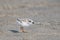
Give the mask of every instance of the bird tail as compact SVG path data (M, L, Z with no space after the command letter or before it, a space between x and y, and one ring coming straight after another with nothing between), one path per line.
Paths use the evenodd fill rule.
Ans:
M22 22L19 17L18 19L17 17L17 21Z
M17 17L17 21L20 21L19 17L18 19Z

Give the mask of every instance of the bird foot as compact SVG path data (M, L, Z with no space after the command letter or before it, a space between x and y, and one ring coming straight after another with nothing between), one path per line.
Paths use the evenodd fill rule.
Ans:
M24 30L20 30L22 31L21 32L26 33L28 32Z

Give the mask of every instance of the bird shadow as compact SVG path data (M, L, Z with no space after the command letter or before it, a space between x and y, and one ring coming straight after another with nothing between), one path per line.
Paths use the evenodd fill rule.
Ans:
M27 32L20 32L16 30L8 30L14 33L29 33Z
M19 33L19 31L15 30L8 30L14 33Z

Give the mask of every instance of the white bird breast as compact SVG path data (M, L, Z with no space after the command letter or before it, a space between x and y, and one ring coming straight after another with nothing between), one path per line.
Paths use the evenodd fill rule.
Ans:
M27 27L31 25L25 22L22 22L21 25L23 26L27 26Z
M17 20L17 24L22 26L25 27L26 26L27 27L31 25L25 22L22 22L22 23L18 21Z

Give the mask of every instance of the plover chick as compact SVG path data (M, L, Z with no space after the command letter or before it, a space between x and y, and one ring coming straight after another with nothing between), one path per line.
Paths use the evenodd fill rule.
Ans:
M34 21L32 19L26 18L23 19L17 18L17 24L21 25L20 26L20 30L21 32L25 32L24 27L28 27L34 24Z

